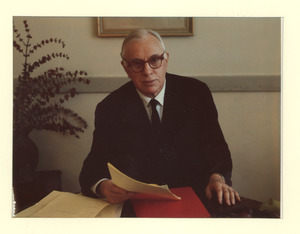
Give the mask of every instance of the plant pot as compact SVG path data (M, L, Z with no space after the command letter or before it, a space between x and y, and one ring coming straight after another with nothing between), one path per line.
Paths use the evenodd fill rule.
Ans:
M31 132L27 131L28 132L15 131L13 137L13 181L18 183L23 182L32 182L34 179L36 169L38 164L39 158L39 154L38 149L35 143L30 139L29 134Z
M19 211L33 204L32 203L30 197L28 197L33 191L32 186L36 178L36 171L39 159L39 154L38 149L35 143L30 139L29 135L30 131L14 131L13 138L13 189L14 193L15 207L16 211Z

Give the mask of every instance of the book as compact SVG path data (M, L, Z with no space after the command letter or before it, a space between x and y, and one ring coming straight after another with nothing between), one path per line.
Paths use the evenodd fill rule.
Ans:
M191 187L174 188L170 189L165 185L147 184L133 179L121 172L108 162L108 168L110 172L113 183L119 187L132 192L137 193L130 199L137 217L178 218L201 218L210 217L209 213L199 198Z
M191 187L182 187L180 188L170 188L171 192L182 198L180 200L160 199L152 199L149 197L145 199L142 196L131 199L132 204L137 217L150 218L207 218L211 216L199 198L196 194Z

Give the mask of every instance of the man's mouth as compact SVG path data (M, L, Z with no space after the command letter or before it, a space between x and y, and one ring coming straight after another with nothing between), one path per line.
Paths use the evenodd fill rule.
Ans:
M155 80L151 80L149 81L143 81L143 84L146 85L153 85L155 82Z

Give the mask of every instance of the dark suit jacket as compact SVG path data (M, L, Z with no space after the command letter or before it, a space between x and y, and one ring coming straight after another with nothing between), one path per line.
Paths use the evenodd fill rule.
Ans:
M213 173L221 173L226 179L227 184L231 185L231 175L232 165L231 156L218 122L217 111L210 92L206 84L195 79L166 74L166 86L161 130L157 133L152 131L150 122L141 99L138 94L134 85L131 81L109 95L97 105L95 116L95 128L91 150L84 162L80 176L80 184L84 195L93 196L90 187L102 178L110 178L109 172L107 168L107 162L109 162L121 171L133 178L148 183L167 184L171 187L191 186L198 194L202 192L207 184L209 176Z

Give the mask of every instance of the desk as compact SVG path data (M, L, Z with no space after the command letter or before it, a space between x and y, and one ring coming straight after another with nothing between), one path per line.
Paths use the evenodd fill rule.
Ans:
M259 209L262 203L245 197L241 197L241 202L239 202L235 205L231 206L223 205L218 204L216 200L209 200L201 199L208 211L211 215L212 218L280 218L277 214L267 211L263 211ZM133 207L130 201L124 203L122 212L121 217L136 217Z
M280 218L279 215L273 212L260 210L260 206L262 205L262 202L243 197L241 197L241 202L237 202L234 206L221 205L216 202L212 201L205 201L204 203L207 209L213 218Z

